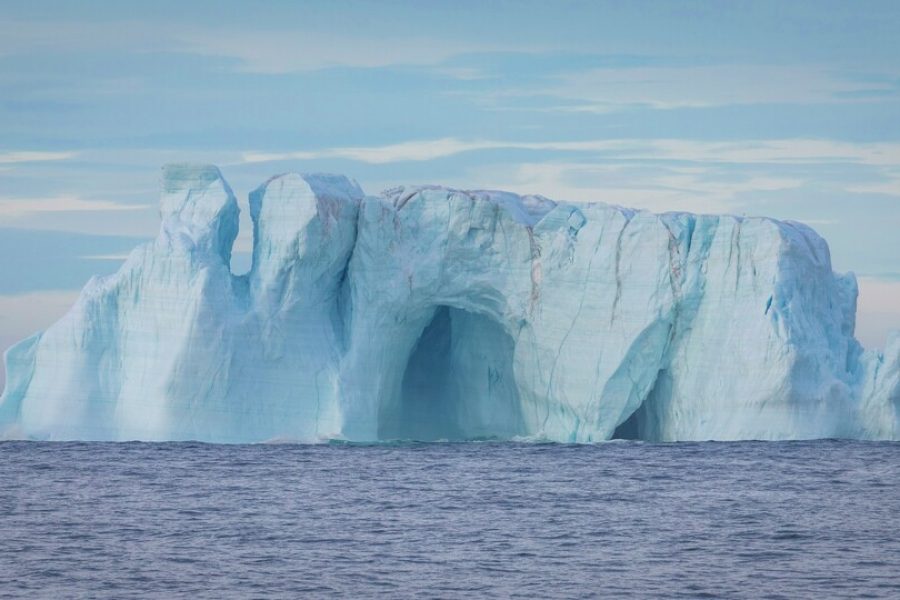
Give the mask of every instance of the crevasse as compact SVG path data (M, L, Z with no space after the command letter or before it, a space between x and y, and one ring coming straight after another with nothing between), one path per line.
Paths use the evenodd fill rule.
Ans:
M366 196L356 183L340 176L287 174L270 179L249 196L254 235L252 266L247 276L233 276L229 265L240 213L233 193L215 166L171 165L163 169L160 235L134 250L115 276L91 279L68 314L50 328L12 347L5 356L9 382L0 401L0 427L5 435L35 439L261 441L271 440L496 439L534 438L587 443L617 437L652 440L852 438L897 440L900 405L900 333L892 335L883 353L865 352L853 337L857 290L854 276L833 274L827 245L814 231L800 224L769 219L633 211L610 205L557 203L541 197L432 187L396 188L378 196Z

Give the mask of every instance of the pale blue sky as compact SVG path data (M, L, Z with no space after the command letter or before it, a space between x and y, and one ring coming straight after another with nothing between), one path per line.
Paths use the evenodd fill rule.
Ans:
M556 199L603 201L648 209L762 214L805 221L830 242L835 269L856 271L862 282L859 336L869 347L882 344L886 330L900 323L900 2L259 2L86 2L4 2L0 10L0 349L57 318L91 274L115 271L124 252L157 231L157 179L161 163L186 160L217 163L241 197L271 174L290 170L342 172L356 178L370 194L402 183L435 183L539 193ZM247 227L239 242L236 270L246 263Z

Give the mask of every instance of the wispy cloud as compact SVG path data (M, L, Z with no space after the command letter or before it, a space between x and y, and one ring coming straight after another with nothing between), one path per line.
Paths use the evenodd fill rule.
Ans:
M410 161L425 161L443 158L466 152L496 149L516 149L555 152L581 152L605 154L617 159L668 160L714 163L779 163L802 164L836 162L847 162L879 166L900 166L900 143L857 143L826 140L795 139L728 142L717 142L677 139L619 139L580 141L525 142L490 140L465 140L449 137L431 140L414 141L378 146L343 147L304 151L270 153L253 151L243 153L243 160L248 163L293 160L307 160L336 158L376 164Z
M531 110L542 112L574 112L603 114L634 108L665 110L689 108L706 108L731 105L778 104L824 104L873 102L900 95L895 72L874 80L860 78L853 72L841 72L833 67L813 64L784 65L720 64L708 65L609 67L550 73L540 82L529 85L511 85L500 89L469 91L454 91L450 93L466 96L495 110ZM509 99L538 98L544 100L541 104L524 109L520 106L508 106Z
M89 260L99 260L118 261L122 261L128 258L129 255L126 253L121 253L117 254L103 254L87 255L79 256L80 259Z
M7 217L20 217L31 214L40 213L74 212L125 211L146 209L147 205L137 204L124 204L103 200L90 200L68 195L39 198L0 198L0 216Z
M783 103L811 103L858 100L850 95L861 90L871 90L872 85L843 79L830 68L812 65L794 66L750 65L715 65L665 68L597 69L560 76L560 86L551 89L555 94L565 98L583 101L575 110L604 110L616 106L639 105L661 109L716 106L732 104ZM884 90L893 90L893 86L884 86Z
M473 52L524 50L534 51L534 47L502 45L489 40L481 41L464 40L450 36L428 36L418 35L376 36L344 35L335 32L325 33L307 30L253 32L237 30L220 31L216 30L192 29L176 33L175 40L179 51L206 56L228 58L238 61L237 71L267 74L280 74L337 67L375 68L397 65L437 65L456 55ZM472 69L453 73L458 77L472 78L476 73Z
M888 175L884 180L880 181L861 183L857 183L849 185L844 189L856 193L870 193L891 195L900 197L900 177Z
M243 160L248 163L290 160L310 160L326 158L346 159L375 164L382 164L406 161L428 161L466 152L498 148L523 147L522 144L494 141L468 141L451 138L443 138L432 140L412 141L380 146L356 147L344 147L319 150L271 153L252 151L243 153Z
M129 20L120 20L110 23L58 21L51 23L20 20L0 22L0 56L39 51L94 51L115 48L119 51L136 53L171 52L232 60L238 73L282 74L338 67L373 68L401 65L438 65L457 55L481 52L535 52L541 49L534 43L503 43L491 38L481 40L465 39L455 36L437 36L406 32L395 35L363 34L338 31L321 31L310 25L305 28L275 25L267 30L173 22L162 26L158 23ZM445 69L441 73L455 78L470 79L480 77L476 69Z
M537 193L559 200L579 202L601 202L661 212L676 210L703 213L739 212L740 206L736 199L740 193L791 189L803 186L804 180L797 178L767 176L729 172L727 178L713 168L671 165L648 166L634 163L618 163L568 162L521 162L504 169L493 166L475 169L469 176L474 180L469 183L485 187L494 187L522 194Z
M6 151L0 153L0 164L11 164L33 162L54 161L65 160L73 158L78 154L75 152L61 152L39 151Z
M575 141L529 142L442 138L368 147L346 147L282 153L244 153L245 162L329 159L340 159L376 164L437 160L463 153L497 149L535 151L537 159L471 167L459 180L448 183L469 187L492 187L520 193L540 193L556 199L580 202L603 202L657 211L680 210L707 213L741 213L748 210L747 197L784 190L814 189L822 172L838 165L849 165L854 169L866 169L873 183L857 184L870 187L864 191L889 193L894 183L892 175L900 166L900 143L855 143L830 140L791 139L723 142L676 139L620 139ZM815 226L833 226L836 220L815 217L803 221Z

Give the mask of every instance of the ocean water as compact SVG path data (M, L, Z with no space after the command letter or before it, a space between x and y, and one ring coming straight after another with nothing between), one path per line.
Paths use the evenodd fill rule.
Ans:
M49 443L9 442L0 444L0 596L38 598L416 597L629 598L779 598L900 597L900 443L782 442L653 444L620 442L592 445L469 443L373 445L261 445Z

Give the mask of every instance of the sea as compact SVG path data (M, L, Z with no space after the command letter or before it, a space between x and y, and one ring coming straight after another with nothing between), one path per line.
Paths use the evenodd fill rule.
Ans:
M261 444L0 442L0 598L716 598L900 598L900 444L841 441L654 444L630 441L583 445L528 443Z

